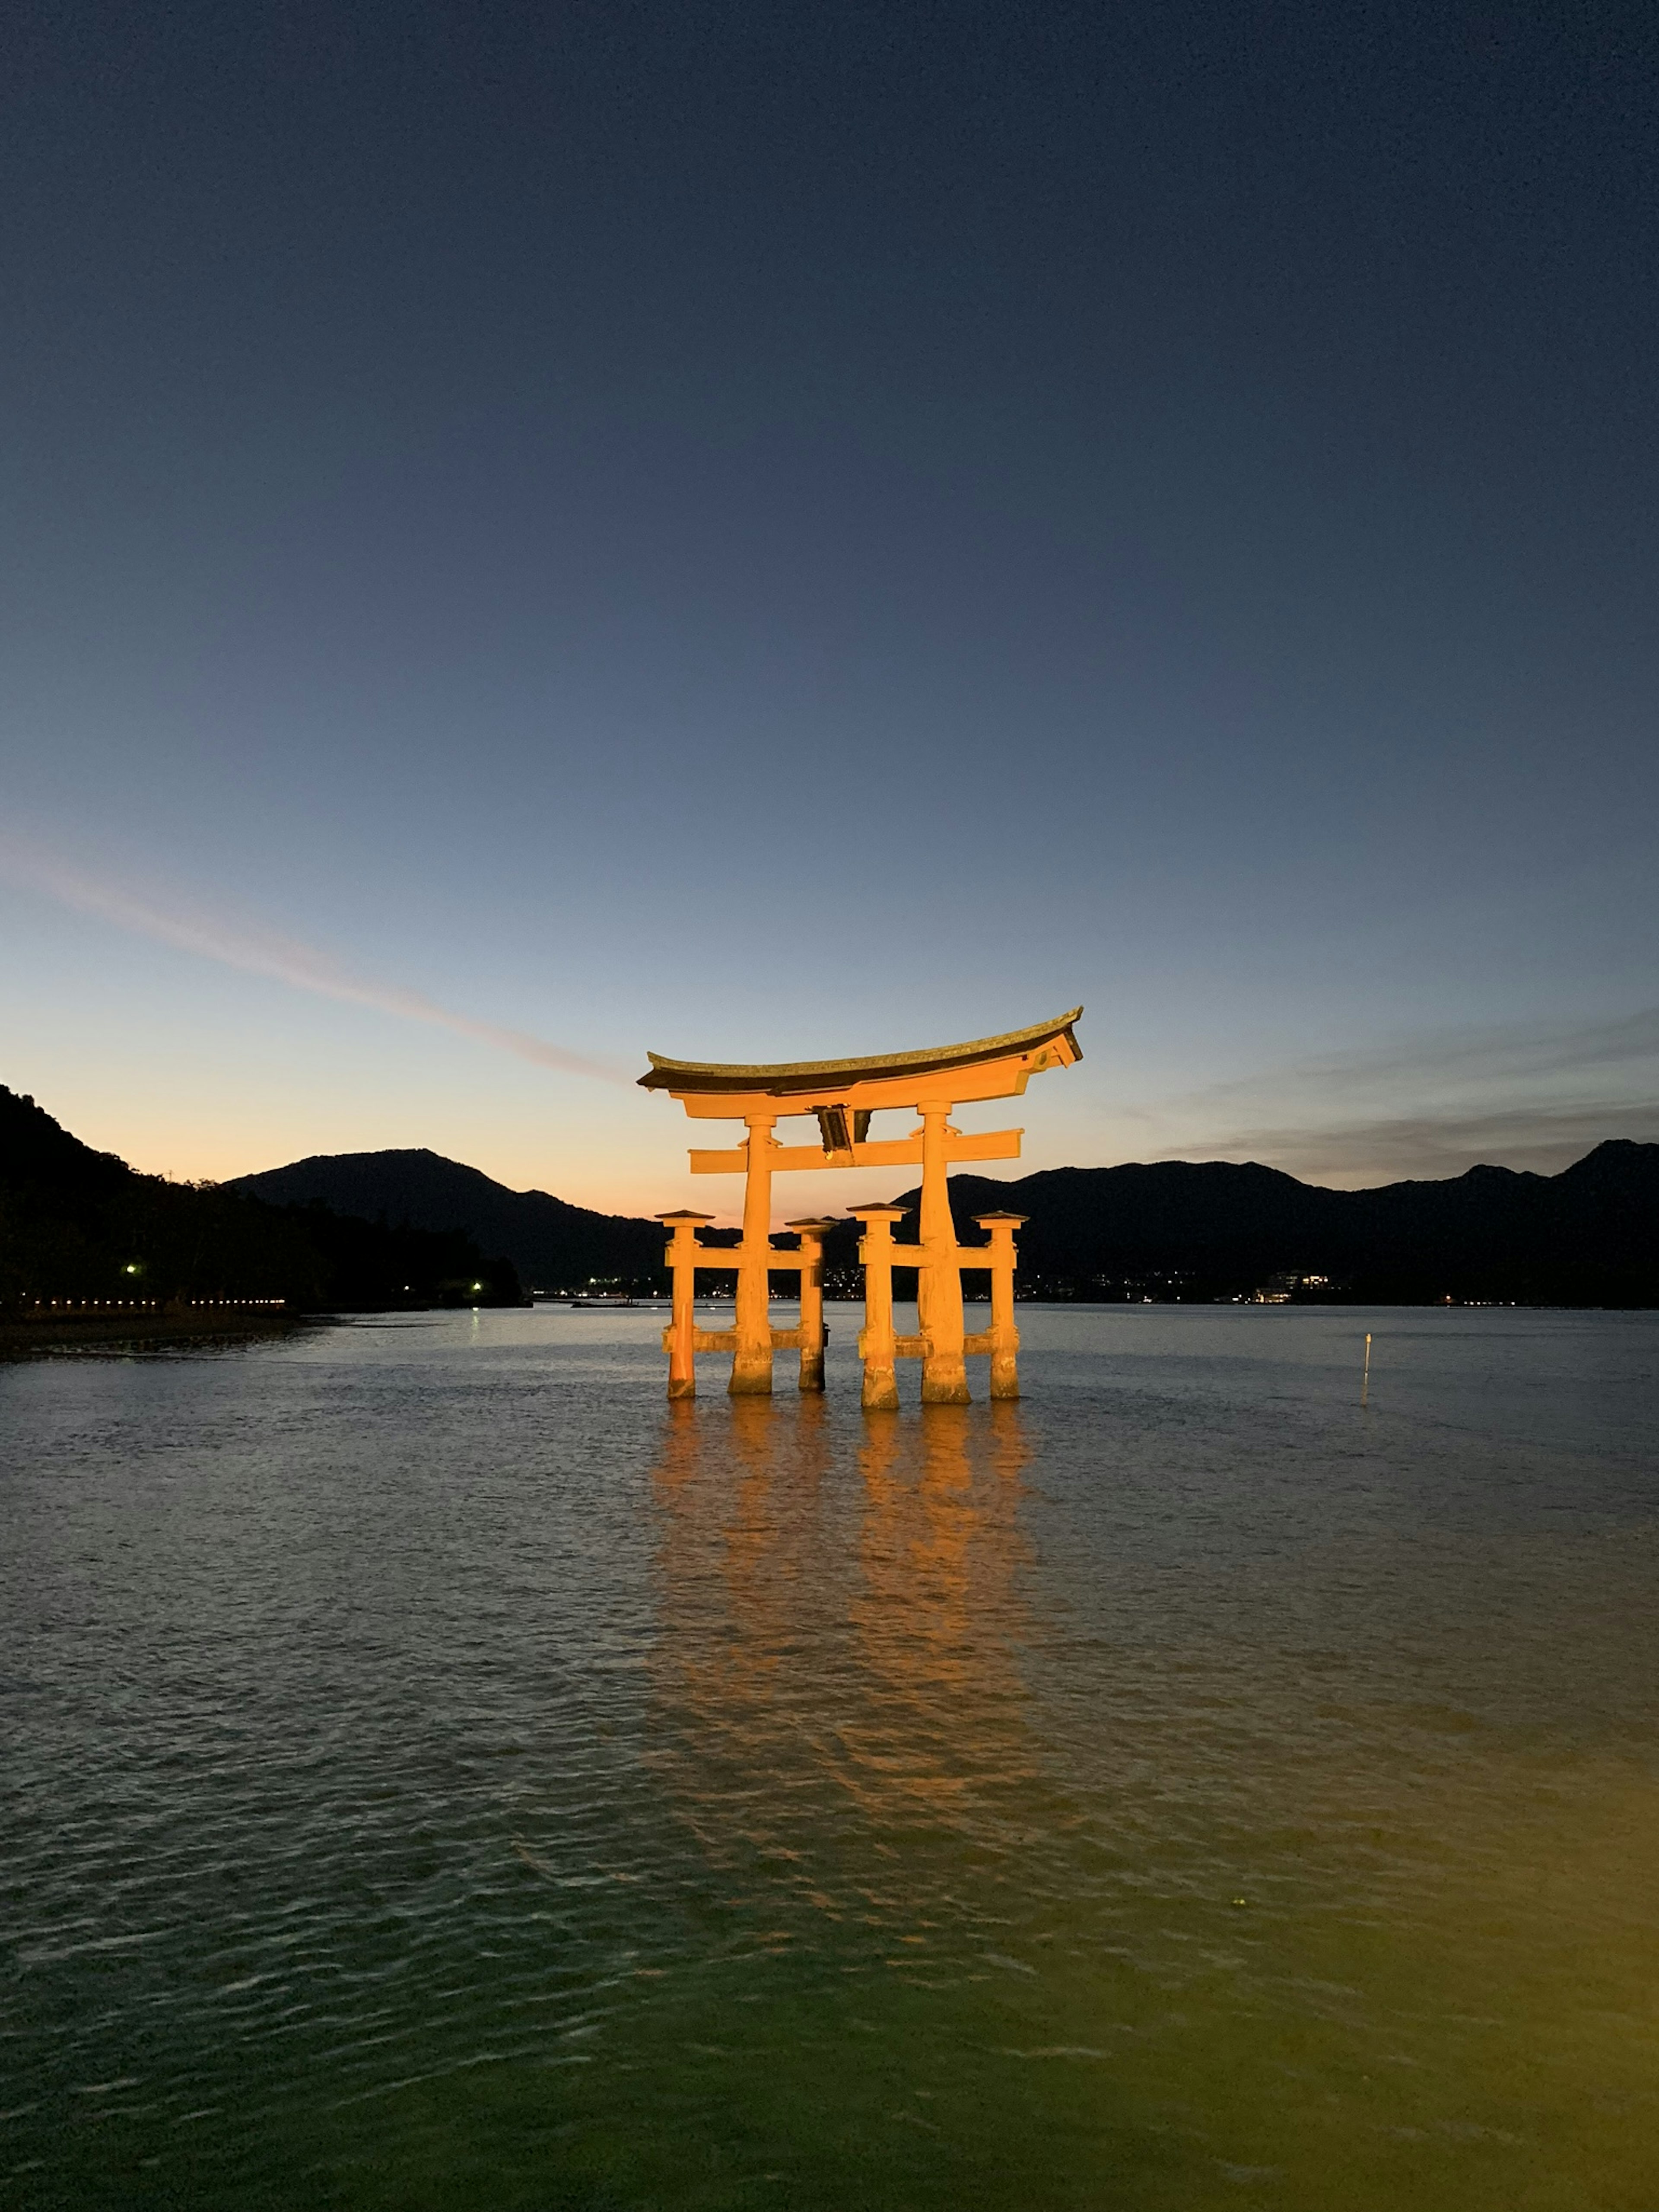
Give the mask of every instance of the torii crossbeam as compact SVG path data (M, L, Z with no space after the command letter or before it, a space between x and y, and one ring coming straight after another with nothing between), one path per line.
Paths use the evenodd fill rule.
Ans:
M1030 1076L1081 1059L1073 1029L1083 1008L1024 1030L947 1047L861 1059L769 1065L704 1064L652 1055L641 1087L670 1092L695 1120L743 1120L747 1138L736 1148L690 1151L693 1173L746 1173L742 1242L736 1249L699 1244L696 1225L710 1217L684 1212L659 1216L674 1230L667 1256L674 1280L674 1320L665 1334L672 1397L694 1395L696 1350L732 1349L731 1392L770 1393L774 1349L799 1345L802 1389L823 1388L823 1331L819 1267L824 1220L799 1222L801 1250L781 1253L770 1245L771 1178L777 1171L921 1164L920 1243L904 1246L890 1242L891 1208L859 1209L868 1231L860 1252L866 1271L865 1404L894 1404L893 1358L921 1356L924 1402L964 1402L969 1396L963 1354L970 1351L993 1353L993 1395L1018 1395L1012 1301L1015 1216L983 1217L992 1242L978 1248L957 1245L945 1183L950 1164L1019 1157L1020 1129L966 1136L949 1125L957 1104L1021 1095ZM736 1328L728 1333L697 1331L691 1311L696 1268L738 1272ZM965 1337L960 1276L963 1266L994 1271L993 1329L971 1340ZM918 1267L919 1339L894 1338L890 1322L890 1267ZM802 1324L797 1332L770 1328L769 1273L798 1268L802 1277ZM890 1109L915 1109L921 1125L897 1140L872 1140L867 1134L873 1113ZM780 1118L811 1115L818 1121L818 1144L780 1145L772 1133ZM884 1296L872 1279L872 1265L885 1278L885 1330L878 1318Z

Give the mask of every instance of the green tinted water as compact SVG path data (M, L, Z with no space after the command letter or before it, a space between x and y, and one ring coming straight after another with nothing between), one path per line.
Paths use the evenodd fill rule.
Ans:
M853 1313L835 1311L829 1399L727 1402L666 1407L650 1315L427 1316L222 1354L50 1361L0 1370L4 1492L4 2172L18 2206L1342 2208L1644 2208L1659 2201L1658 1316L1122 1310L1024 1311L1026 1401L867 1420L857 1410ZM1356 1402L1364 1329L1376 1333L1370 1406Z

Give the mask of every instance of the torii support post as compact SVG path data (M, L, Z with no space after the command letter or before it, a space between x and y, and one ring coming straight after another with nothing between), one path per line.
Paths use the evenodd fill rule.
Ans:
M974 1217L976 1224L988 1232L990 1242L986 1262L991 1270L992 1324L988 1333L991 1359L990 1395L993 1399L1016 1399L1020 1395L1018 1376L1018 1334L1014 1318L1014 1275L1018 1261L1013 1233L1028 1218L1008 1212L993 1212Z
M695 1278L698 1270L725 1274L741 1271L746 1259L742 1247L707 1247L698 1242L698 1229L713 1217L695 1212L686 1211L657 1216L674 1232L665 1257L673 1276L672 1319L662 1335L663 1350L670 1356L670 1398L695 1396L695 1355L699 1352L738 1351L738 1329L704 1329L695 1326ZM756 1255L763 1270L817 1272L821 1263L820 1241L804 1237L800 1251L775 1251L764 1243ZM771 1352L802 1344L802 1331L768 1328L768 1378ZM819 1303L815 1341L810 1348L817 1353L817 1383L803 1381L803 1388L822 1388L823 1325ZM810 1224L820 1231L834 1224L826 1222Z
M822 1392L824 1388L825 1334L823 1312L822 1251L823 1237L836 1224L827 1218L811 1218L786 1224L799 1234L800 1248L799 1343L799 1389L802 1393Z
M695 1271L701 1255L696 1236L697 1228L713 1219L711 1215L683 1209L655 1217L672 1231L665 1260L672 1272L672 1299L671 1324L665 1334L670 1361L668 1395L671 1400L695 1397Z
M865 1324L858 1343L863 1366L861 1403L866 1411L896 1411L900 1404L896 1376L897 1349L893 1323L892 1271L896 1256L891 1226L908 1209L889 1205L878 1205L852 1209L854 1216L866 1225L858 1255L865 1269Z

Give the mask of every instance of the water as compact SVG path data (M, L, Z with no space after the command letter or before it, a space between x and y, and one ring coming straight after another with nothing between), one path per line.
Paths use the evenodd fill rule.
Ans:
M21 2208L1013 2208L1409 2207L1590 2212L1659 2203L1659 1316L1271 1310L1023 1310L1024 1401L865 1420L857 1408L854 1310L831 1308L831 1395L730 1403L711 1359L695 1407L668 1408L651 1314L422 1316L227 1352L47 1360L0 1368L5 1522L0 1646L9 1786L1 1815L4 2201ZM1376 1333L1370 1406L1357 1403L1364 1329Z

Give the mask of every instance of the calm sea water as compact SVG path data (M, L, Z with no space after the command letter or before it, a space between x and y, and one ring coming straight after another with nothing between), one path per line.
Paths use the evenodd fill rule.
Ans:
M239 1351L47 1360L0 1368L3 2123L4 2198L18 2207L572 2208L1431 2208L1431 2212L1652 2212L1659 2188L1659 1315L1127 1309L1023 1310L1024 1401L865 1419L857 1407L854 1310L835 1309L829 1398L728 1402L712 1359L696 1406L666 1407L655 1316L537 1311L368 1322ZM1370 1406L1358 1403L1364 1329L1376 1334Z

